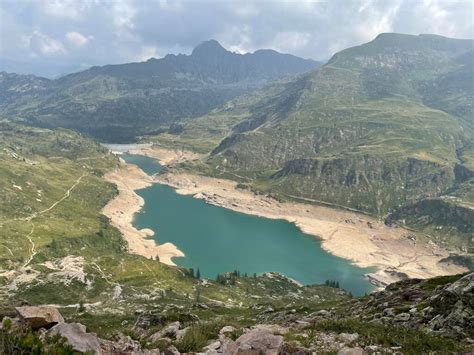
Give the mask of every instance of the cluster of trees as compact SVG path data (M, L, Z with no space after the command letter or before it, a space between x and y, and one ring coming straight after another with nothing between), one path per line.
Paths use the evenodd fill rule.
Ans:
M217 274L216 278L216 282L225 285L227 284L234 285L237 279L238 278L243 277L247 278L248 274L247 273L241 274L239 270L235 270L232 272L220 274ZM257 278L257 274L255 273L254 272L253 277L253 278Z
M325 283L325 285L331 287L336 288L340 288L339 282L334 280L326 280Z
M225 284L229 284L234 285L236 281L237 278L244 277L246 278L250 276L246 273L241 274L240 270L233 270L235 271L218 274L217 274L216 278L216 282L225 285ZM188 268L190 269L185 269L184 272L189 276L196 279L201 279L201 273L199 267L196 271L192 268ZM257 279L257 274L253 273L252 277Z
M188 270L187 268L187 274L192 277L196 279L200 279L201 277L200 269L198 268L196 272L195 272L193 268L189 268Z

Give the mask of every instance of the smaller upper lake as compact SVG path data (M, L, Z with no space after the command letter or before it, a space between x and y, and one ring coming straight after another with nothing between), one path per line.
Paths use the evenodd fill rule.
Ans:
M329 279L338 281L342 287L356 295L360 295L371 291L373 287L363 275L374 270L356 267L346 260L337 257L323 250L318 239L302 232L293 224L283 220L275 220L248 215L208 204L191 196L178 195L171 187L157 184L136 192L145 200L144 209L136 216L134 224L137 229L149 228L155 231L155 237L158 243L172 242L186 255L182 258L174 258L175 263L181 266L200 270L202 277L214 279L217 274L238 269L241 273L256 274L271 271L279 272L304 284L320 284ZM157 161L147 157L124 154L123 158L128 162L138 165L142 170L151 175L159 171L161 167Z

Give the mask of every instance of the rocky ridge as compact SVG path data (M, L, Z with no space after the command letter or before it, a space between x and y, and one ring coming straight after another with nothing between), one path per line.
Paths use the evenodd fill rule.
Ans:
M203 332L197 329L210 327L191 314L186 318L163 325L159 331L151 333L147 330L159 315L145 312L138 314L133 337L118 332L112 339L102 339L78 322L66 322L55 308L28 306L18 307L14 318L4 317L0 331L1 339L21 329L34 328L36 336L47 345L55 335L62 337L62 345L77 352L87 352L97 354L175 354L197 351L207 354L276 354L291 353L306 354L326 352L341 354L365 354L374 353L413 354L430 350L435 353L474 350L474 310L474 272L463 276L453 276L424 280L412 279L391 284L383 291L364 297L336 303L331 307L310 312L299 309L281 310L263 307L255 320L255 324L245 327L227 326L215 326L211 336L203 341ZM205 310L208 306L203 303L194 305ZM0 350L4 350L5 342L0 342Z

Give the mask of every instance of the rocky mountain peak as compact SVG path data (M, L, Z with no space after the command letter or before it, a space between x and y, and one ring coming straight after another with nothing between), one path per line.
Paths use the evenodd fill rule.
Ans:
M200 55L213 55L225 53L229 53L218 41L214 40L208 40L201 43L195 47L192 53L193 56Z

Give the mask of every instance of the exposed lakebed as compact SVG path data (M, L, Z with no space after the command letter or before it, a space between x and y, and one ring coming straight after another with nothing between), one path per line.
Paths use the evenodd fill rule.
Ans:
M158 183L136 192L146 201L142 211L135 216L134 224L137 229L148 228L154 230L157 243L172 242L184 253L185 257L172 259L177 265L188 268L199 269L202 277L214 279L218 273L236 270L250 275L271 271L279 272L304 284L324 283L325 280L337 280L342 287L356 295L371 291L373 287L363 275L374 270L354 266L347 260L335 256L322 249L318 239L302 232L293 224L283 220L276 220L248 215L208 204L204 201L189 196L179 195L170 187ZM122 155L126 161L137 165L148 174L152 175L160 171L161 167L157 161L149 157L133 155Z

